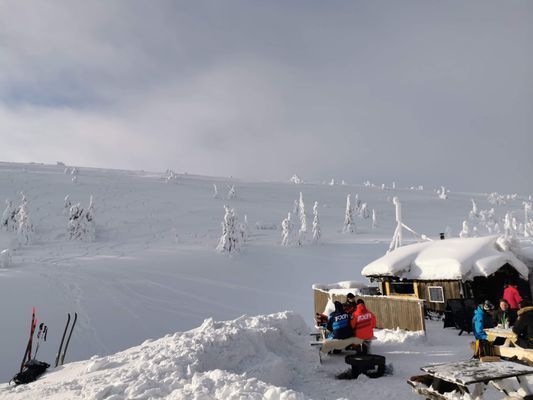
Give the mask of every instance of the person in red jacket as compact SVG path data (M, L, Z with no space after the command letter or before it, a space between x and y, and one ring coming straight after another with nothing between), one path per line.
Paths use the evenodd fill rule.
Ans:
M372 339L374 335L373 330L376 325L376 319L374 314L369 311L366 307L364 301L358 298L356 311L353 312L351 322L352 328L354 332L354 336L364 340Z
M518 310L519 308L519 303L523 300L518 291L517 288L516 284L513 282L509 282L506 286L504 290L503 297L503 299L507 301L511 310Z

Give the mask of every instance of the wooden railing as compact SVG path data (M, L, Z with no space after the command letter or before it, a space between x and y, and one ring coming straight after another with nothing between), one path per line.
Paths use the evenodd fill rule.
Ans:
M424 308L424 300L395 296L355 296L363 299L368 310L375 314L376 318L376 327L381 328L394 329L398 328L413 331L425 331ZM326 305L330 295L327 291L314 289L314 296L315 313L322 313ZM339 301L343 303L347 300L345 295L331 295L332 301Z

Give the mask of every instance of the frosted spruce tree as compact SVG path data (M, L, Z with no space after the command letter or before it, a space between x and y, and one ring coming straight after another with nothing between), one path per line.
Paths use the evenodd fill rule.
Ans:
M235 186L231 186L231 187L228 192L227 197L230 200L235 198L236 197L236 193Z
M34 232L34 228L29 215L29 207L27 199L24 193L21 193L21 203L18 208L15 216L17 237L20 244L29 244L31 241Z
M90 241L94 241L96 236L95 215L94 197L91 194L90 199L89 206L84 216L85 217L82 222L83 223L83 227L84 240Z
M377 226L377 218L376 214L375 209L372 209L372 228L376 228Z
M462 225L462 229L459 235L460 238L467 238L471 236L471 230L469 226L468 221L464 220Z
M2 216L2 220L1 223L4 230L9 231L14 231L16 227L16 223L15 216L17 211L10 200L6 198L5 204L6 202L6 207L3 212Z
M362 204L359 210L359 216L364 219L366 219L370 218L370 211L368 208L367 203L362 203Z
M213 197L214 199L218 199L219 197L218 189L216 184L213 184L213 188L214 192L213 193Z
M5 249L0 252L0 268L9 268L12 264L11 250L9 249Z
M444 200L448 198L448 196L449 190L447 189L443 186L442 185L440 190L437 190L437 194L439 198Z
M250 233L247 216L245 213L244 217L243 222L239 223L238 229L241 239L242 243L244 243L248 240Z
M67 226L67 232L70 240L82 239L83 237L82 223L83 211L79 203L70 207L69 214L69 220Z
M70 211L72 204L70 200L69 195L66 195L64 199L64 204L63 213L64 215L68 215Z
M320 240L321 236L321 231L319 218L318 207L318 202L315 201L313 208L313 218L312 227L313 243L318 244Z
M300 225L298 235L298 245L303 245L305 242L307 231L307 220L305 210L305 204L304 204L302 192L300 192L299 200L298 205L298 213Z
M344 224L342 232L345 233L354 233L355 231L354 209L353 206L351 199L351 195L349 194L348 193L347 198L345 216Z
M69 220L67 224L67 233L70 240L94 241L96 237L95 214L94 199L91 194L89 206L86 211L81 207L80 203L71 206L69 212Z
M224 218L222 224L222 235L216 248L217 252L228 254L233 254L239 251L240 245L239 238L239 234L237 230L237 220L234 209L231 208L226 205L224 207L225 213Z
M286 247L290 246L290 242L291 238L292 230L291 213L289 211L287 218L284 219L281 224L282 230L282 239L281 244L282 246Z

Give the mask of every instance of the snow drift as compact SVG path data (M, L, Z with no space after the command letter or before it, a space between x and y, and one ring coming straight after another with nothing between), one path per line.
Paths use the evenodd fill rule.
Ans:
M291 311L263 316L249 317L244 316L233 321L217 322L209 318L197 329L172 335L153 341L146 341L141 345L113 355L104 357L94 357L87 361L73 363L46 375L35 383L17 387L1 388L3 399L63 399L80 398L94 400L144 399L153 398L180 399L285 399L289 400L304 399L305 395L285 388L298 378L298 363L316 364L315 356L310 350L306 339L309 329L301 317Z

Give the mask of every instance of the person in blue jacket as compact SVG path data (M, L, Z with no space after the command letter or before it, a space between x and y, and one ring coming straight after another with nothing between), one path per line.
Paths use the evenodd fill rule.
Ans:
M334 302L335 307L335 311L330 314L328 320L327 324L327 328L331 333L327 338L336 339L344 339L352 337L353 333L350 322L352 316L345 311L344 310L343 305L338 301Z
M485 300L484 303L479 305L475 310L472 322L473 326L473 331L474 335L477 340L487 340L487 335L484 329L493 327L493 321L491 316L490 311L494 309L494 305L488 300Z

